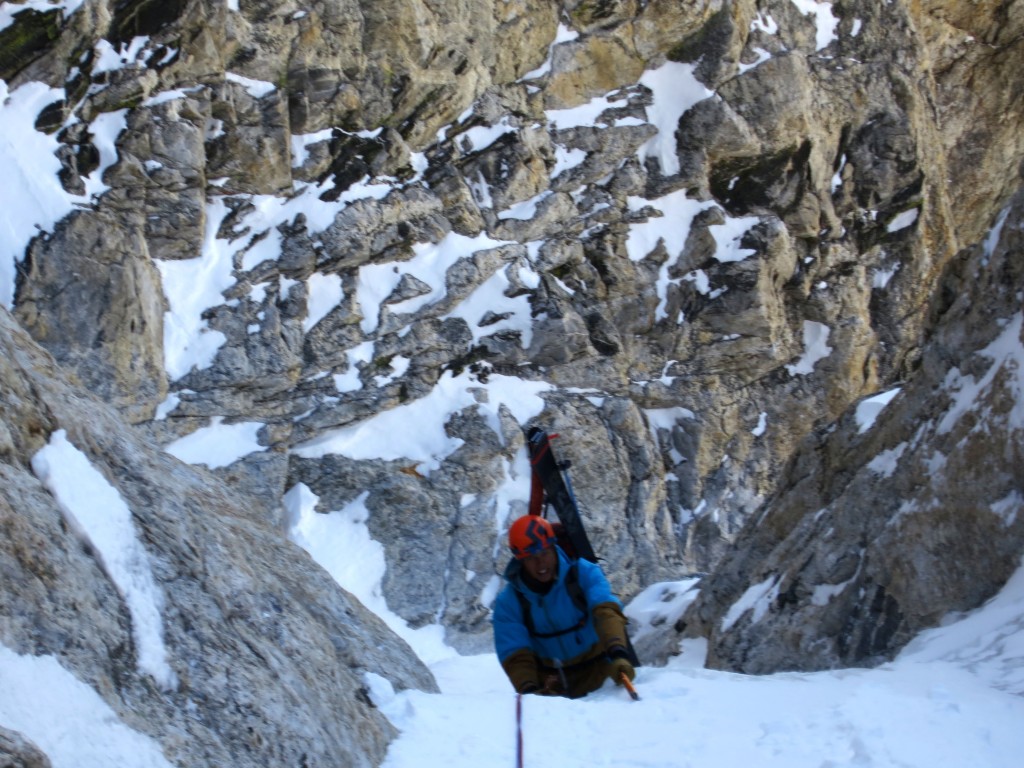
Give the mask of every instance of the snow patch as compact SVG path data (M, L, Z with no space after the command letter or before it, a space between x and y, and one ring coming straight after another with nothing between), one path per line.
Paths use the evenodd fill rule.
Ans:
M1011 527L1016 520L1018 513L1024 509L1024 495L1015 490L990 505L990 509L1003 520L1003 524L1007 527Z
M571 149L556 143L554 144L555 154L555 164L551 171L550 178L555 179L563 173L579 166L584 162L588 154L585 150L573 148Z
M62 10L65 18L72 15L86 0L21 0L17 3L7 2L0 4L0 32L14 23L15 16L27 10L32 10L42 13L54 10Z
M984 242L984 252L987 258L991 258L993 255L1001 237L1003 228L1010 211L1010 207L1006 207L998 216L995 223L989 232Z
M570 42L579 38L579 33L569 28L563 23L559 23L554 41L549 45L548 54L544 62L537 68L523 75L520 81L527 81L541 78L550 72L552 66L554 49L559 45L566 42Z
M877 455L868 463L867 468L876 474L887 478L892 476L895 472L898 466L899 461L908 447L908 443L904 442L892 449L888 449L881 452Z
M469 327L475 344L485 337L501 332L519 332L521 345L524 349L528 348L532 340L532 319L529 298L526 294L511 297L506 294L512 285L508 275L511 265L494 272L491 277L482 283L451 312L441 319L446 319L455 317L463 319ZM486 325L482 322L489 317L490 321Z
M791 0L804 16L813 16L816 29L816 52L821 50L837 39L836 32L839 22L832 11L833 3L821 2L815 0Z
M308 134L291 135L292 168L301 168L307 161L309 157L309 147L330 140L334 134L334 129L330 128Z
M828 344L831 329L824 324L812 321L803 321L803 334L804 352L801 358L796 363L785 366L791 376L807 375L812 373L817 362L829 356L833 349Z
M716 243L716 249L712 257L721 263L740 262L757 252L752 249L740 248L740 240L750 229L761 220L757 217L744 217L736 218L726 217L726 221L722 224L710 225L708 229Z
M174 768L164 756L159 742L126 726L98 693L61 665L57 658L49 655L40 656L20 655L0 643L0 725L23 735L45 754L54 768Z
M991 410L982 404L997 384L996 379L1002 373L1001 382L1011 395L1012 406L1007 414L999 416L1010 430L1024 430L1024 350L1020 338L1024 313L1018 313L1009 320L1000 321L1004 329L999 336L976 354L992 361L992 366L978 379L969 374L962 374L958 368L952 368L948 373L943 385L952 401L937 428L937 434L945 434L952 430L963 416L971 412L978 412L982 422L991 418Z
M888 224L886 229L889 234L909 227L915 223L919 216L919 210L917 207L904 211L895 216Z
M458 137L458 142L462 147L465 153L481 152L489 147L503 135L517 132L518 128L512 125L508 116L504 116L493 126L483 125L475 126L467 130Z
M751 430L751 434L756 437L762 436L765 434L767 425L767 413L762 411L759 415L758 422L755 428Z
M213 416L209 426L200 428L189 434L172 442L165 447L166 452L187 463L205 465L212 469L225 467L252 453L266 451L268 447L260 445L258 435L264 424L260 422L243 422L224 424L224 416Z
M855 420L858 426L858 434L862 434L870 430L876 421L878 416L886 406L902 389L898 387L869 397L861 401L855 409Z
M303 322L303 330L307 333L314 327L341 302L344 296L341 276L335 274L314 273L307 279L307 315Z
M360 266L356 282L356 300L362 313L361 327L364 333L370 334L376 331L380 321L381 306L397 287L403 275L412 275L431 288L426 294L390 304L389 308L394 314L412 313L441 300L446 294L445 276L449 268L462 259L470 257L475 253L505 245L504 241L493 240L484 233L472 238L452 232L438 243L418 243L411 246L415 256L405 261Z
M979 608L964 615L953 615L938 628L922 632L904 648L893 665L886 665L889 669L940 662L948 664L950 669L969 670L972 675L992 688L1010 693L1018 697L1024 696L1024 562L995 596Z
M64 429L53 432L48 443L33 456L31 463L33 472L51 493L69 526L93 549L101 566L127 605L132 621L132 633L139 671L148 675L162 688L169 690L177 688L177 678L167 662L167 650L164 644L161 611L164 597L153 576L148 555L136 535L131 512L121 495L69 440Z
M691 578L675 582L664 582L655 584L643 590L625 607L624 612L629 620L631 639L635 641L662 628L674 625L699 594L699 578Z
M663 175L671 176L679 173L680 167L675 136L679 121L684 113L697 103L714 95L694 75L695 65L669 61L657 69L646 71L638 81L652 91L652 103L646 110L648 121L658 129L658 133L639 148L638 156L642 163L650 155L658 160Z
M387 569L383 546L371 536L366 524L371 513L366 503L370 493L366 490L339 510L322 513L316 511L319 498L304 483L298 483L285 494L283 501L288 518L288 536L328 572L337 584L352 594L369 610L378 616L397 634L405 640L425 663L431 664L453 656L454 652L444 641L444 629L439 625L430 625L415 629L410 628L406 621L390 610L384 597L382 583Z
M596 97L585 103L571 108L547 110L545 114L550 132L578 127L589 127L597 125L608 125L607 121L601 120L601 115L606 111L617 105L616 103L625 99L617 92Z
M121 43L116 49L109 41L102 39L97 42L94 47L94 61L92 69L93 76L118 70L135 64L144 65L150 56L146 54L146 47L151 39L147 36L133 38L129 43Z
M264 81L256 80L239 75L235 73L228 72L225 76L226 81L241 85L253 99L259 99L271 93L276 90L276 86L272 83Z
M763 582L750 586L744 593L730 608L721 621L721 631L726 632L733 627L740 618L749 611L752 612L750 623L757 623L767 612L774 601L778 596L780 577L775 575L767 577Z
M540 395L553 387L545 382L527 382L517 378L491 374L486 384L475 381L468 371L455 376L449 371L444 373L431 392L418 400L382 412L358 424L328 431L310 441L295 447L292 453L303 458L320 458L327 455L342 455L354 459L408 460L417 464L420 472L426 474L435 469L463 444L463 440L447 436L444 426L452 414L468 407L476 407L499 437L503 437L498 410L504 405L519 423L524 424L543 410L544 402Z
M101 181L106 170L117 161L115 141L126 126L126 109L98 115L88 128L99 155L99 166L84 180L85 194L80 196L68 194L59 182L61 165L56 153L60 145L56 133L49 135L35 129L36 118L47 106L64 98L66 92L32 81L9 93L6 81L0 80L0 166L4 169L5 183L0 186L0 210L4 211L3 236L0 240L0 303L9 309L13 307L16 267L24 258L26 249L33 238L52 233L55 225L76 207L91 205L93 196L103 194L109 187Z

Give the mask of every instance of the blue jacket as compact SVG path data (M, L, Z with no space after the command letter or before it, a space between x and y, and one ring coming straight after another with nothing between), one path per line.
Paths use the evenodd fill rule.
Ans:
M496 652L501 663L517 650L530 649L548 666L568 665L579 662L596 654L599 639L593 623L592 608L602 603L612 602L621 607L600 567L583 559L577 561L579 584L587 601L588 610L586 616L575 606L565 584L566 575L572 562L562 550L556 547L559 563L556 581L547 595L535 593L524 584L521 577L522 566L518 560L511 560L503 575L508 582L495 601L492 619ZM567 633L545 638L530 634L524 622L522 609L516 591L524 595L530 606L531 617L537 634L549 634L573 627L585 618L581 627Z

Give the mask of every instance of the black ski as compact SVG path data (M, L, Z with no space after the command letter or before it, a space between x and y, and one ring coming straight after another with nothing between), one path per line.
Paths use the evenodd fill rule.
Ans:
M527 444L534 478L539 481L543 489L544 498L554 509L572 550L571 555L597 563L597 558L586 534L568 475L566 471L570 464L556 460L550 441L552 437L543 428L531 427L527 434ZM540 510L531 509L532 513Z
M596 563L597 558L586 534L568 474L569 462L560 462L556 459L550 441L554 437L541 428L533 427L527 431L527 442L532 471L532 481L530 507L530 514L541 514L545 501L554 507L559 522L553 525L558 536L559 544L571 558L581 558ZM626 639L626 652L633 667L642 666L627 632Z

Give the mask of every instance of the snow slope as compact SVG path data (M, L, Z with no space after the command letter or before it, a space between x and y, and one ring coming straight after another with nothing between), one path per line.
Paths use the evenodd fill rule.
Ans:
M636 682L642 700L634 702L611 683L581 701L524 696L521 723L516 722L516 698L493 655L462 657L445 644L441 626L412 629L388 609L380 589L385 567L382 548L368 535L363 497L328 515L311 512L317 498L298 485L288 499L291 539L308 550L345 587L401 634L431 667L443 692L395 691L386 679L369 673L365 679L373 700L400 731L385 760L387 768L421 768L425 765L484 768L516 765L518 733L523 739L523 765L673 767L688 766L810 768L847 765L902 768L1017 767L1024 748L1024 566L990 603L942 628L921 634L894 662L876 669L753 677L703 669L704 642L686 641L668 667L640 667ZM121 723L98 695L49 657L22 656L0 645L0 726L23 733L48 754L55 768L166 767L158 744ZM120 564L118 582L147 582L149 568L127 519L113 514L104 493L60 493L62 510L84 536L104 543L104 562ZM61 432L32 461L35 471L56 490L96 486L97 471ZM693 582L651 586L627 607L637 634L671 624L695 595ZM146 617L159 616L159 589L134 592L131 603L141 658L172 655ZM162 679L163 666L139 671Z

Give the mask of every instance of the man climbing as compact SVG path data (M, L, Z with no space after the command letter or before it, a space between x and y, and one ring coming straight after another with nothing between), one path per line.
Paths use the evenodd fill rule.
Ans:
M496 653L516 692L580 697L599 688L609 677L621 686L623 673L631 682L636 675L627 650L626 620L621 607L600 567L586 560L571 560L556 543L556 534L551 524L540 516L530 514L517 519L509 529L509 543L513 556L504 573L507 583L496 600L492 619Z

